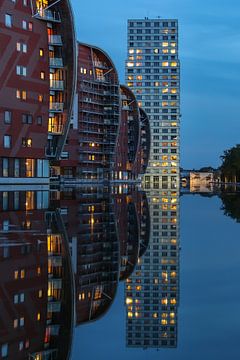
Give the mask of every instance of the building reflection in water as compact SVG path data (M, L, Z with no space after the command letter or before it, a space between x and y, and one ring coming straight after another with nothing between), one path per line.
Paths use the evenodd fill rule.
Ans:
M68 233L68 239L71 249L73 269L75 280L76 314L76 325L85 323L96 320L108 310L114 300L117 290L119 274L119 245L116 230L114 213L112 197L110 193L98 188L90 188L86 189L64 191L59 194L59 204L54 206L60 206L63 220Z
M178 219L178 195L177 191L145 192L125 186L111 188L85 188L46 192L0 192L0 269L1 273L0 284L1 295L0 300L0 353L3 358L45 360L70 359L73 327L97 320L107 313L114 301L117 291L119 281L126 281L127 331L127 345L147 347L176 346L177 336L178 276L179 272L178 255L179 238Z
M71 346L73 323L73 297L70 261L70 255L63 235L64 231L60 215L57 210L49 211L49 193L39 191L35 192L30 191L26 192L0 192L0 294L0 354L2 358L18 360L23 359L33 359L37 360L48 359L68 359Z
M66 228L72 256L72 263L75 280L76 320L76 326L97 320L108 311L113 303L117 290L119 281L126 280L134 270L138 260L139 254L144 252L148 244L149 234L149 216L146 195L143 193L125 186L121 186L111 189L97 188L96 187L52 193L52 203L55 208L60 208L65 228Z
M127 347L134 347L152 348L173 347L177 347L177 312L179 301L179 192L175 190L165 189L160 191L152 190L148 190L147 194L150 210L151 223L150 240L147 250L143 256L138 258L138 264L132 276L127 279L125 292L126 296L127 318Z

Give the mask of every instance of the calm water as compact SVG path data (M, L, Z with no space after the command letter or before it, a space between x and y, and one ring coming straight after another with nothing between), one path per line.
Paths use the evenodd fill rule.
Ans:
M240 353L239 333L240 329L240 245L239 232L240 194L228 194L209 197L197 195L184 195L180 197L172 190L144 192L126 187L111 189L95 189L43 192L0 192L0 297L0 358L41 360L46 359L150 359L183 360L202 359L239 359Z

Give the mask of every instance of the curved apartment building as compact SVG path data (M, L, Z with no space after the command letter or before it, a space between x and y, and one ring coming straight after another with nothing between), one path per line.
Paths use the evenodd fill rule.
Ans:
M104 51L96 47L80 43L78 45L78 70L77 89L73 120L69 134L63 157L67 156L68 160L61 161L61 174L65 177L72 177L87 180L111 180L119 125L120 117L119 82L116 69L112 61Z
M74 21L69 1L37 0L14 1L2 0L0 4L0 136L0 183L49 183L49 162L60 157L70 123L75 85L75 73L76 65Z

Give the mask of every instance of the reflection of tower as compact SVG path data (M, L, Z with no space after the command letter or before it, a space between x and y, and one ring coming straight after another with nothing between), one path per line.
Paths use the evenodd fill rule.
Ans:
M177 310L179 299L179 289L178 287L179 279L179 191L166 189L161 191L152 190L147 193L150 208L151 228L150 242L146 252L139 260L136 268L132 276L127 280L126 287L127 327L127 345L130 347L153 347L157 348L164 347L177 347Z
M34 191L22 192L17 191L0 193L0 293L0 319L1 323L0 332L0 356L15 360L32 359L67 359L71 342L71 336L73 319L72 315L73 305L71 281L70 260L63 233L62 224L58 212L48 210L48 192Z

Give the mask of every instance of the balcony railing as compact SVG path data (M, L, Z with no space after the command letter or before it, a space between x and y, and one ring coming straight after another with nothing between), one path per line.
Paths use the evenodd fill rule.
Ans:
M53 45L62 46L62 39L60 35L49 35L48 37L48 41L50 45Z
M50 111L58 112L62 112L64 107L64 104L59 102L50 102L49 107Z
M63 66L63 59L61 58L50 58L50 59L49 63L50 67L58 68L62 68Z
M53 125L49 124L48 127L48 132L52 134L56 134L60 135L63 134L64 127L62 126L64 125L57 125L59 124Z
M60 80L52 80L51 78L50 83L50 89L53 90L64 90L64 81Z
M36 15L37 18L48 21L53 22L55 22L60 23L61 21L60 13L59 12L51 11L52 10L39 9L37 14Z

